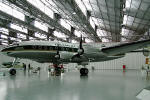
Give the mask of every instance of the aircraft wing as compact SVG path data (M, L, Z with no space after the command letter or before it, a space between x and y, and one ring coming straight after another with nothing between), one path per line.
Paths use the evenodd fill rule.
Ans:
M145 47L146 46L149 44L150 44L150 39L146 40L138 41L134 42L121 44L113 46L102 48L102 50L101 51L109 55L115 55L129 52L133 50L134 50Z

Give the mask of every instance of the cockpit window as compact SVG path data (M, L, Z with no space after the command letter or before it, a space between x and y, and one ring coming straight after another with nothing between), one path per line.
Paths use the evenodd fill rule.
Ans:
M106 47L105 44L102 44L101 46L102 48Z

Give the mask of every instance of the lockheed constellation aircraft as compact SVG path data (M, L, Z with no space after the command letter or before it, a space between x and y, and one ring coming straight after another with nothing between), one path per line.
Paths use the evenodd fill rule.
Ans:
M75 43L58 42L54 41L26 41L18 43L18 44L7 47L0 51L7 55L13 57L15 57L14 62L15 62L17 58L29 59L41 63L53 63L56 71L57 71L58 66L61 64L72 63L76 63L79 65L86 65L90 62L98 62L111 60L120 58L125 56L125 53L130 52L130 51L145 47L146 46L150 43L150 39L146 40L139 41L128 43L120 44L113 46L106 46L104 47L100 42L101 48L95 47L92 45L88 43L82 43L82 36L79 44ZM84 67L80 69L80 74L83 75L88 75L88 69L85 67ZM15 68L12 67L9 72L10 72L11 75L15 75L16 73L16 72Z

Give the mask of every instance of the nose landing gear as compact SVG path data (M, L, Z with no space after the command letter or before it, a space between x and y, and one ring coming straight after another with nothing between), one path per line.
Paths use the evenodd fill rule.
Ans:
M89 72L87 68L81 68L80 71L80 75L83 76L88 76L88 72Z
M18 59L16 58L13 60L12 67L9 71L9 74L12 75L16 75L16 69L14 67L15 64Z
M61 68L59 67L55 67L55 74L56 76L60 76L61 74Z
M13 68L9 70L10 75L16 75L16 69Z

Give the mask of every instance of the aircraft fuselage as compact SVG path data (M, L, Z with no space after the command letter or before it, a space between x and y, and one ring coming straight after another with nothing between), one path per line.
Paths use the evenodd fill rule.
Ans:
M17 58L30 59L39 62L43 63L46 62L54 62L58 59L55 58L55 56L58 50L59 51L61 56L60 62L69 63L89 62L97 62L102 61L111 60L123 57L125 55L119 55L109 56L106 54L102 52L101 52L100 48L98 49L93 49L92 45L84 44L83 45L84 51L85 51L83 55L79 58L72 59L70 58L78 52L78 44L69 43L59 42L53 42L43 41L33 42L29 41L31 42L24 42L17 45L10 46L6 48L3 49L2 52L7 55L13 57Z

